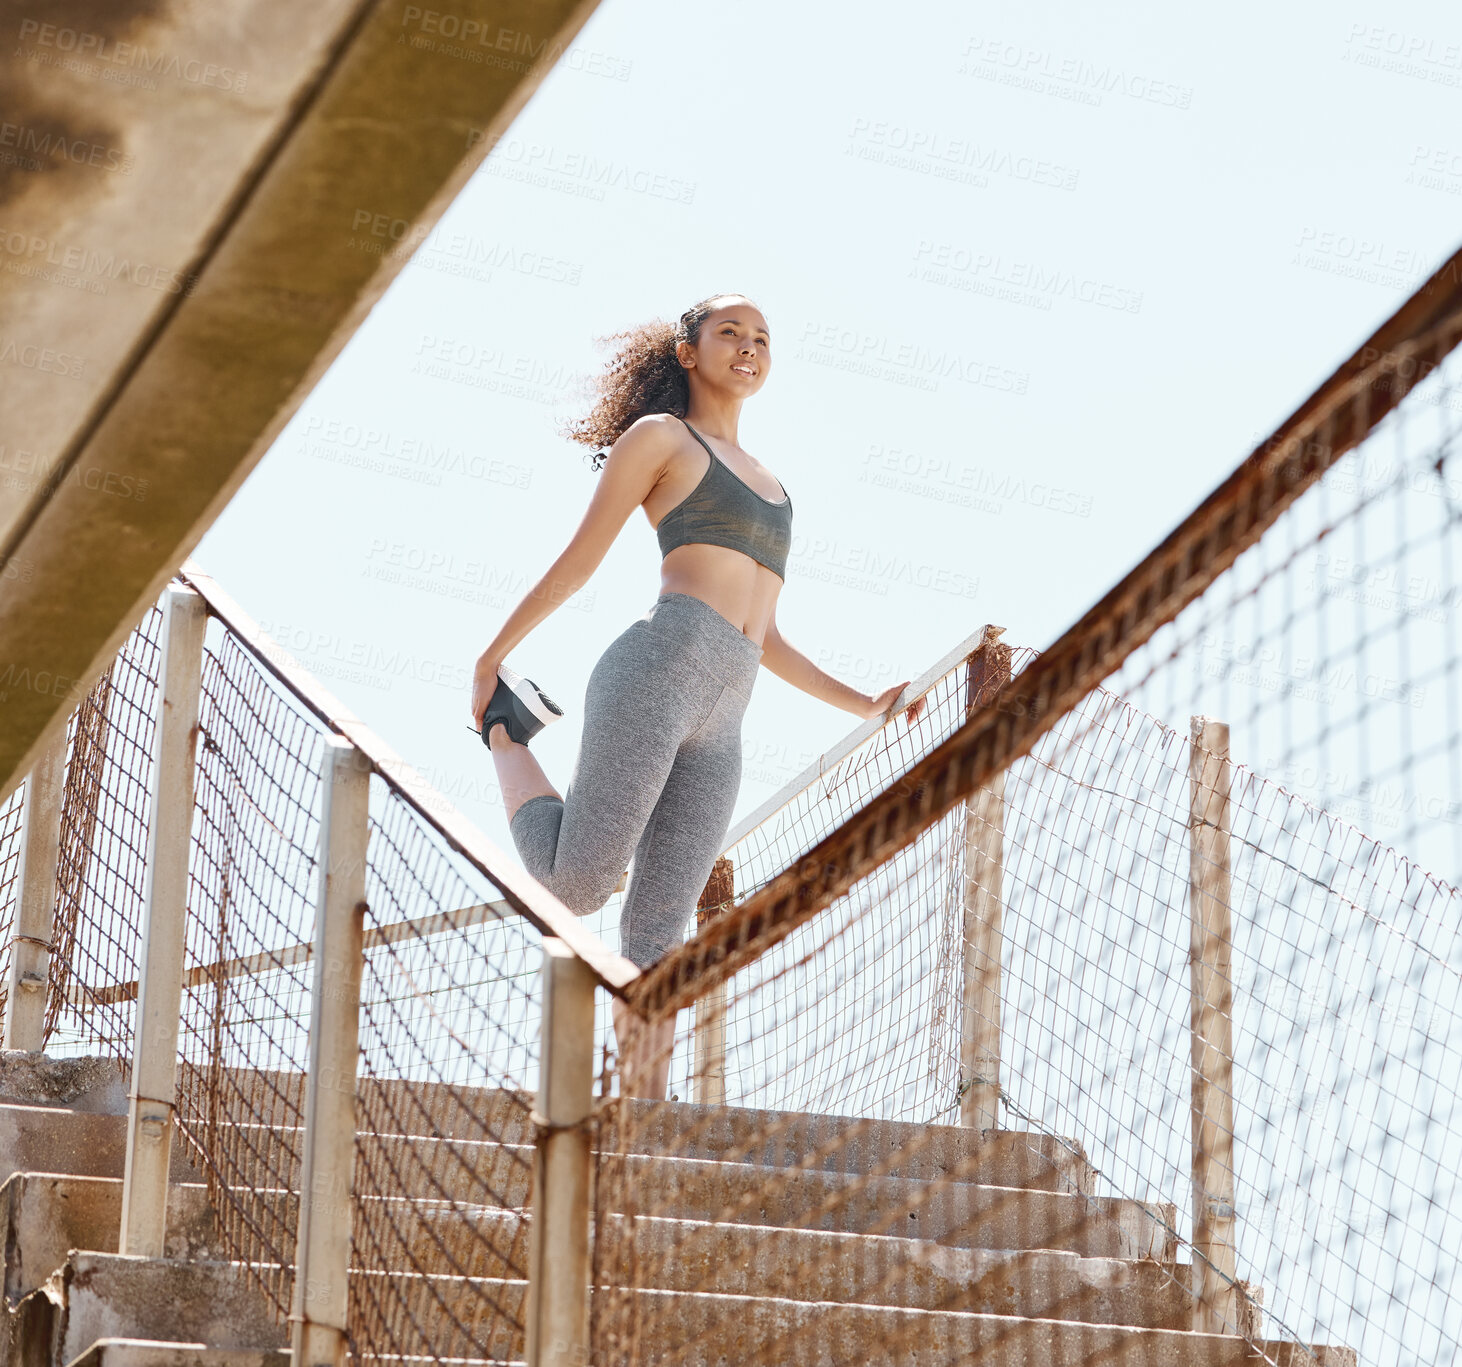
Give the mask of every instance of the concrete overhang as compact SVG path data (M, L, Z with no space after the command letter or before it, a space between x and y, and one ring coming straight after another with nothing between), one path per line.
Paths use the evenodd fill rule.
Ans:
M420 240L474 171L594 9L598 0L460 0L436 7L393 0L38 0L5 8L0 56L6 94L0 108L0 799L13 790L390 283L408 255L361 250L362 223L389 225L378 241Z

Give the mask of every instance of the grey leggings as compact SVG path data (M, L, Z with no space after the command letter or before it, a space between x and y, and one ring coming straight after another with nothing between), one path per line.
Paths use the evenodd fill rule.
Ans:
M564 798L541 794L522 803L510 822L510 833L526 869L576 914L588 914L606 905L627 865L631 873L620 916L621 953L643 969L679 943L723 844L740 786L742 760L740 726L759 667L762 648L703 600L683 593L665 593L609 645L588 677L580 748Z

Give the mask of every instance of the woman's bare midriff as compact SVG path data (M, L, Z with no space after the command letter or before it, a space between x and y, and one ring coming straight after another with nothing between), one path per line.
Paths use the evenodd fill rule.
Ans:
M740 551L713 545L690 543L672 549L662 560L661 593L683 593L703 600L751 640L761 646L783 581L773 572Z
M742 552L727 547L690 542L672 549L661 561L661 593L684 593L703 600L758 645L762 643L784 581L774 572ZM641 506L654 529L661 519L693 491L705 473L708 456L683 428L683 442L677 458L656 484ZM765 482L774 482L769 474L761 477ZM774 499L773 491L763 496Z

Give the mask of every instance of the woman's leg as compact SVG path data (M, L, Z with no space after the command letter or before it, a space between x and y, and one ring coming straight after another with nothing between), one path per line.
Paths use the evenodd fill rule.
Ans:
M506 815L509 823L520 806L531 797L545 795L556 797L560 796L549 780L528 746L514 742L508 737L505 725L498 723L491 728L488 739L503 796Z
M620 922L621 952L644 968L678 946L722 847L740 787L742 762L740 722L748 700L725 686L703 725L682 743L635 853ZM675 1024L674 1017L649 1026L616 1002L615 1026L622 1062L621 1090L628 1094L662 1099L666 1096ZM630 1027L628 1039L621 1027Z
M519 756L508 756L509 781L531 789L541 778L543 791L520 796L509 822L510 835L527 870L577 915L597 911L608 901L631 858L673 764L681 738L701 724L721 685L642 617L612 642L592 670L586 690L583 734L571 778L563 797L554 792L534 760L530 771Z

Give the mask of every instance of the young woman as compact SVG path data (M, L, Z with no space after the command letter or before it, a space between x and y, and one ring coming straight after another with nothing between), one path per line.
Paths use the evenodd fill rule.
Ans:
M765 385L771 366L770 334L763 313L743 295L713 295L684 312L675 328L660 321L614 336L624 342L605 369L594 408L566 434L594 447L610 446L598 486L570 543L503 625L475 664L471 718L494 758L514 842L526 869L576 914L594 913L608 901L628 865L631 873L619 920L622 953L643 968L680 943L729 827L741 779L741 723L760 664L796 687L864 719L889 711L907 680L871 697L826 674L779 633L775 613L791 537L792 502L777 478L737 443L740 406ZM586 583L637 506L656 530L662 554L660 594L648 611L613 640L588 676L581 746L565 795L559 796L526 742L562 712L535 684L504 665L505 657L557 606ZM634 1017L615 1001L614 1016L627 1085L637 1094L664 1098L674 1022L627 1040ZM905 710L910 725L924 706L921 697Z

